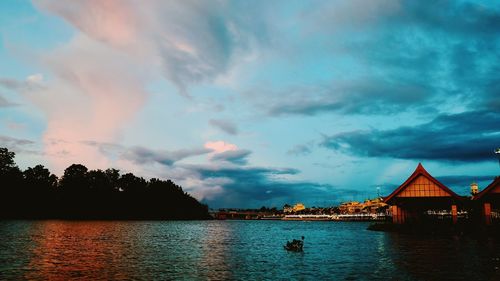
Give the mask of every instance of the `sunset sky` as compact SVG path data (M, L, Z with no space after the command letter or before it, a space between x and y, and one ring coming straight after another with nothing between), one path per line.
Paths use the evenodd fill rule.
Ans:
M500 4L496 1L237 1L181 1L131 0L41 1L0 0L0 145L16 152L16 161L22 169L41 163L59 176L71 163L80 163L92 169L113 167L145 177L170 178L212 208L276 206L301 202L307 206L330 205L347 200L363 200L377 195L377 186L385 196L405 180L420 161L430 173L461 195L466 195L473 180L483 189L500 171L494 149L500 146Z

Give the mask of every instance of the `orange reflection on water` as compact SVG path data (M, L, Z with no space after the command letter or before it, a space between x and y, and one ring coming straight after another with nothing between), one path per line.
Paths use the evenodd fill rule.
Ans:
M207 280L230 280L234 279L231 273L231 265L228 263L232 260L231 257L230 248L235 242L235 236L230 225L223 222L218 221L214 223L207 223L206 232L200 237L203 237L202 244L202 254L199 267L210 269L204 274Z
M99 222L89 222L45 221L37 223L31 234L32 243L34 244L29 265L30 269L25 278L29 280L59 280L78 279L85 280L108 279L119 280L130 279L129 270L122 267L120 261L123 257L126 246L119 237L123 229L121 223Z

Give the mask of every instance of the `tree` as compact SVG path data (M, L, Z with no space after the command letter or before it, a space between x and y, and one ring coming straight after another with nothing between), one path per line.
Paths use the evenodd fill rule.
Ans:
M55 188L57 184L57 176L51 174L49 170L42 165L37 165L33 168L29 167L23 173L25 184L30 188L46 189Z
M15 156L15 152L11 152L6 148L0 148L0 181L2 184L2 186L9 188L8 192L15 193L19 191L19 186L22 185L23 178L22 173L16 164L14 160Z
M66 169L58 185L58 178L42 165L27 168L24 172L20 171L14 160L15 153L0 147L0 218L11 218L33 219L43 218L86 219L91 218L100 219L104 218L121 219L204 219L208 218L208 207L202 204L185 192L180 187L170 180L151 179L149 182L130 173L121 176L118 169L96 170L89 170L82 164L73 164Z
M106 173L99 169L97 170L91 170L87 172L87 178L89 185L89 189L93 190L94 191L107 191L111 189L110 187L111 185L110 181Z
M15 154L14 152L10 152L7 148L0 148L0 173L5 173L12 169L16 167L14 159L15 158Z
M120 179L119 180L119 187L120 187L122 191L129 192L135 192L143 190L145 190L147 183L142 177L138 177L131 173L127 173L127 174L122 175Z
M119 184L120 174L118 169L110 168L105 170L105 173L108 179L110 184L110 188L113 190L118 190L119 186Z
M61 188L64 190L83 190L87 189L89 185L88 182L87 173L88 169L84 165L78 164L73 164L64 170L64 174L61 180Z

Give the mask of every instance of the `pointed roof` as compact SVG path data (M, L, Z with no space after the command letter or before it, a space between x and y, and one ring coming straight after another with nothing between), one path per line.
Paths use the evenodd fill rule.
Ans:
M500 176L499 176L495 178L493 182L489 184L486 188L477 194L473 197L473 200L477 200L480 199L487 194L489 194L491 190L494 190L495 188L500 186Z
M454 192L436 179L427 172L421 163L419 163L417 167L410 177L402 184L388 196L384 198L384 202L387 203L394 197L410 185L416 178L420 176L424 176L425 177L444 191L457 199L462 198Z

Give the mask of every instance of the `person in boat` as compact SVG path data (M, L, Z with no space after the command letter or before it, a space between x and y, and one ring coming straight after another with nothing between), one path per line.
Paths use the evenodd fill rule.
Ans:
M286 250L293 251L302 251L303 247L304 235L303 237L302 235L301 240L293 239L292 242L288 241L285 247Z

